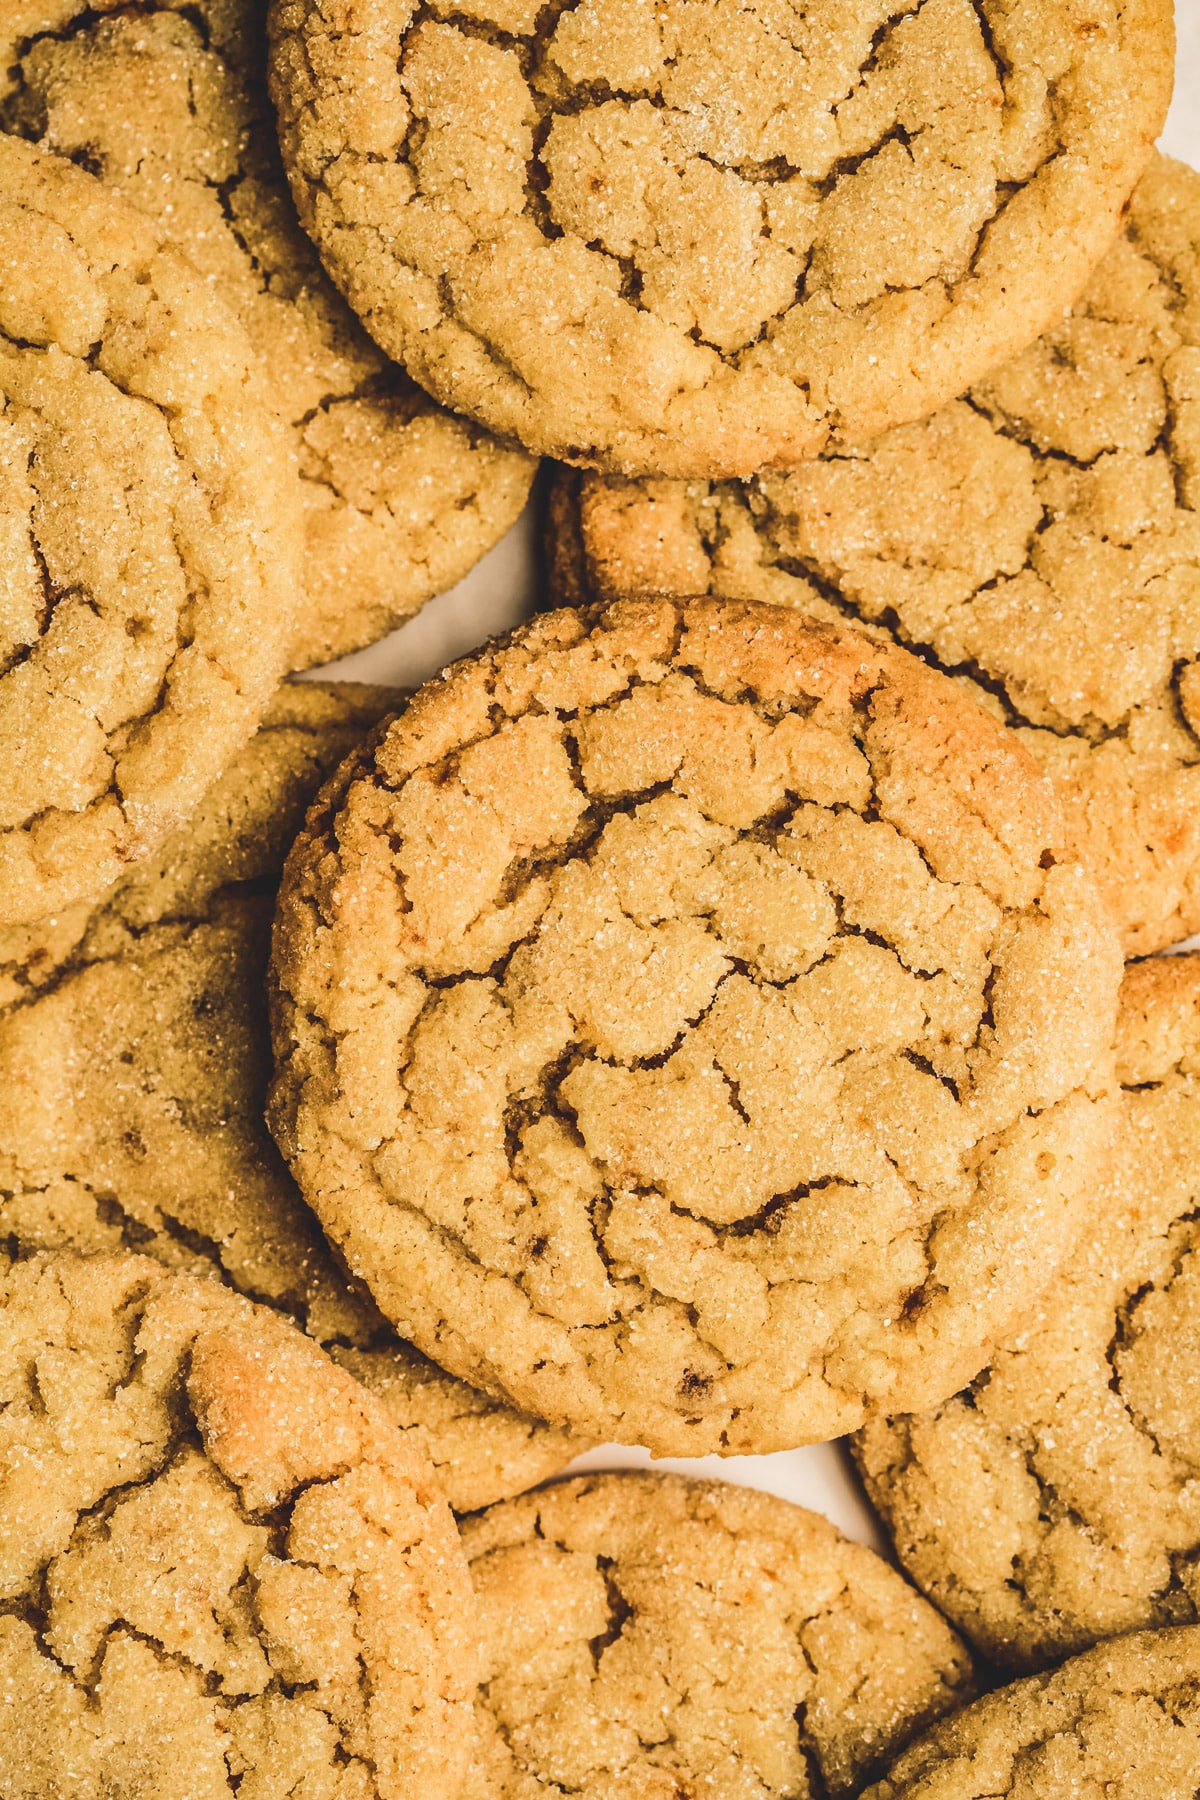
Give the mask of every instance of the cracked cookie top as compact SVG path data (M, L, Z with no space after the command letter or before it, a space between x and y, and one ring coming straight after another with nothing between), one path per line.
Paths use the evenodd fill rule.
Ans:
M663 1475L612 1474L575 1479L492 1509L463 1525L464 1541L478 1603L482 1657L476 1747L462 1800L514 1800L536 1791L550 1799L629 1800L701 1793L762 1799L848 1795L929 1722L971 1697L971 1661L943 1620L872 1551L846 1540L820 1516L754 1490Z
M1096 870L1131 954L1151 952L1200 928L1200 174L1157 156L1135 193L1126 226L1068 319L932 417L852 450L833 452L790 474L764 474L747 483L634 481L562 472L556 485L548 543L553 588L562 602L636 592L725 594L802 608L813 616L869 620L964 680L1015 729L1055 779L1072 841Z
M0 933L0 1244L16 1251L137 1249L175 1268L221 1276L244 1294L285 1311L380 1397L392 1421L429 1451L442 1489L457 1510L471 1510L521 1491L560 1469L585 1444L446 1375L396 1336L377 1309L338 1269L262 1123L270 1065L264 986L274 894L285 852L319 783L362 736L403 699L397 691L306 683L282 687L259 732L206 797L194 819L93 913L81 906L39 929Z
M1067 1800L1191 1800L1200 1785L1200 1629L1186 1628L1126 1636L1071 1660L1052 1673L1023 1680L986 1696L954 1717L941 1722L900 1757L886 1778L864 1791L861 1800Z
M805 461L832 437L849 442L926 413L1035 336L1073 300L1110 240L1164 117L1172 78L1169 0L1045 0L1036 10L1005 0L353 0L274 0L272 77L284 154L301 214L334 277L372 333L443 401L543 453L628 474L728 476Z
M255 730L285 663L294 603L295 500L283 439L266 414L251 344L232 315L149 220L86 173L8 136L0 139L0 509L4 572L0 627L0 927L31 920L103 893L130 866L156 851Z
M1105 1637L1145 1626L1190 1623L1200 1614L1200 954L1133 964L1123 983L1117 1070L1124 1087L1124 1119L1109 1171L1094 1197L1087 1238L1057 1282L1047 1316L1006 1338L989 1366L968 1388L932 1413L873 1421L855 1441L858 1463L905 1566L927 1593L992 1660L1033 1668Z
M838 1435L901 1394L944 1398L984 1363L989 1346L1071 1247L1095 1151L1107 1138L1119 952L1090 878L1063 848L1050 784L998 724L904 650L761 604L635 601L544 616L432 682L320 795L288 860L276 919L273 1128L308 1200L387 1315L443 1366L549 1419L666 1454L770 1450Z
M476 1641L473 1598L455 1526L425 1458L390 1427L378 1405L310 1341L267 1309L136 1255L81 1258L65 1254L0 1265L0 1677L7 1708L0 1748L0 1788L22 1800L98 1800L115 1793L153 1794L156 1800L220 1800L303 1792L324 1800L454 1800L471 1747Z
M153 217L238 315L266 367L268 397L295 450L304 525L303 586L289 666L307 667L376 640L458 580L511 525L526 497L534 466L527 456L441 409L380 354L332 286L295 218L282 173L262 71L265 0L163 0L130 8L72 0L41 0L34 14L0 28L13 64L0 110L5 126L79 162Z

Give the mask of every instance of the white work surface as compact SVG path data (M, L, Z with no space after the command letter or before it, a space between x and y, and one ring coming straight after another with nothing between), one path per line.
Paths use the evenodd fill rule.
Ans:
M316 676L411 686L419 683L493 635L511 628L533 610L539 597L537 495L505 539L457 587L429 604L412 622L379 643L311 674ZM656 1467L724 1478L770 1491L822 1512L851 1537L882 1548L881 1532L859 1489L848 1455L839 1444L828 1444L761 1457L705 1458L697 1461L663 1460ZM1175 97L1162 148L1200 168L1200 0L1177 0L1178 59ZM651 1466L645 1450L607 1445L578 1459L572 1467L579 1470Z

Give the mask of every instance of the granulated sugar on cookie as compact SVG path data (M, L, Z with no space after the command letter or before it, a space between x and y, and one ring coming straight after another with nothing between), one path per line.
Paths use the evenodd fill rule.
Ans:
M462 1800L520 1800L533 1793L598 1800L666 1800L682 1792L772 1800L804 1794L848 1795L928 1723L971 1698L970 1659L942 1619L872 1551L847 1541L823 1519L776 1497L720 1483L651 1475L611 1474L578 1478L491 1509L464 1524L464 1544L478 1601L482 1656L476 1748Z
M839 1435L875 1409L938 1403L978 1372L995 1341L1071 1253L1116 1109L1111 1060L1120 953L1091 879L1069 853L1051 787L1022 747L950 682L899 648L774 607L703 600L644 602L544 616L431 682L380 738L347 762L316 804L287 862L276 925L273 1130L322 1226L398 1328L447 1369L555 1423L667 1454L772 1450Z
M547 543L555 599L566 604L637 592L730 594L798 607L816 617L855 616L887 630L965 681L1010 724L1055 780L1072 843L1093 863L1131 955L1152 951L1200 929L1200 310L1200 174L1158 156L1136 192L1125 230L1067 320L934 416L855 449L832 452L792 474L762 474L746 484L635 482L562 471L556 486Z
M1086 1238L1056 1283L1044 1316L1009 1337L974 1383L933 1413L873 1421L856 1441L859 1466L905 1567L941 1609L994 1661L1035 1668L1101 1638L1145 1626L1191 1623L1200 1616L1200 1224L1200 955L1153 959L1130 967L1122 990L1117 1071L1125 1089L1123 1127L1106 1176L1096 1189Z
M1067 1800L1192 1800L1200 1783L1200 1628L1187 1628L1126 1636L1068 1661L1051 1674L1029 1678L993 1693L933 1729L897 1761L885 1779L865 1790L861 1800Z
M543 454L628 474L721 477L788 465L923 415L1032 340L1072 303L1111 239L1167 112L1173 44L1171 0L1043 0L1035 7L948 0L803 0L782 8L761 0L575 0L545 8L527 0L440 0L430 11L399 0L275 0L271 76L285 158L299 210L333 276L379 342L445 403Z
M511 525L523 505L534 470L533 459L444 411L380 354L329 282L294 216L281 168L263 78L265 0L163 0L133 8L90 7L82 0L48 0L34 17L0 25L0 122L79 162L149 214L236 312L265 363L268 398L295 452L304 517L302 582L290 667L320 663L379 638L462 577Z
M390 1427L379 1405L291 1325L212 1282L169 1273L149 1258L61 1256L0 1263L0 1684L5 1703L0 1745L0 1791L24 1799L104 1800L116 1794L188 1800L304 1793L343 1800L454 1800L471 1747L476 1638L473 1595L454 1523L425 1457Z
M294 613L298 501L282 435L265 411L253 349L241 326L150 220L80 169L0 135L0 530L4 570L0 628L0 928L101 895L130 866L156 851L255 730L286 663Z
M194 819L93 914L81 906L47 927L0 933L0 1244L29 1249L138 1250L197 1275L219 1273L242 1292L288 1313L381 1398L390 1419L431 1455L442 1490L459 1511L490 1504L552 1475L585 1444L446 1375L396 1336L364 1293L347 1284L280 1159L261 1119L271 1069L264 986L275 887L286 850L322 777L403 697L398 691L307 683L282 688L258 734L207 796Z

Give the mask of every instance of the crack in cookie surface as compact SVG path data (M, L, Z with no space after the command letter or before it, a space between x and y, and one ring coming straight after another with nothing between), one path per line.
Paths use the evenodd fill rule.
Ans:
M592 615L556 613L454 671L343 770L311 815L286 872L276 936L277 1026L273 1124L305 1194L379 1303L437 1361L549 1417L664 1451L771 1448L834 1435L888 1393L945 1381L949 1367L978 1360L1022 1279L1041 1281L1070 1241L1076 1193L1108 1114L1104 1065L1120 964L1087 876L1057 852L1058 820L1047 785L983 713L901 651L751 604L640 602Z
M5 126L83 164L157 221L239 316L265 364L268 397L291 442L304 520L303 586L289 667L325 662L384 635L430 598L453 585L512 524L526 497L533 470L531 459L445 412L382 356L332 287L291 211L261 69L266 0L203 0L203 4L120 7L100 19L79 0L60 0L52 30L43 15L37 34L14 44L12 87L0 106Z
M452 1519L426 1461L387 1424L379 1406L293 1327L213 1283L170 1274L145 1257L57 1255L3 1263L0 1288L0 1664L10 1711L0 1748L0 1780L10 1793L93 1798L134 1789L179 1800L286 1791L299 1778L328 1800L455 1795L469 1750L475 1648L470 1587Z
M833 435L850 441L930 410L1043 327L1075 293L1109 239L1160 125L1169 90L1170 17L1157 0L1098 0L1084 21L1055 0L1031 32L998 0L740 0L578 0L567 7L512 0L454 6L278 0L272 72L285 156L301 213L339 283L375 335L448 403L564 460L638 473L725 475L804 461ZM1071 215L1070 243L1050 222Z
M480 1608L482 1661L476 1749L463 1800L510 1800L530 1790L597 1800L695 1791L810 1800L853 1792L919 1730L973 1693L970 1662L938 1616L871 1552L847 1541L821 1518L771 1496L668 1476L610 1475L575 1479L483 1513L464 1527L464 1543Z
M1196 669L1200 651L1200 523L1196 510L1200 422L1200 176L1160 156L1139 185L1125 230L1066 321L933 417L786 475L765 474L746 484L635 482L563 474L551 529L574 543L574 561L555 577L561 599L639 592L711 592L799 607L817 616L859 618L898 638L997 706L1057 782L1072 838L1094 863L1133 954L1154 950L1200 927L1200 751Z
M1117 1070L1125 1089L1123 1123L1108 1171L1096 1194L1088 1240L1056 1287L1053 1317L1033 1317L1003 1344L977 1382L934 1412L874 1422L856 1440L856 1456L908 1571L987 1655L1002 1663L1033 1668L1108 1636L1146 1626L1192 1623L1200 1616L1200 1514L1196 1435L1200 1396L1195 1374L1200 1318L1200 958L1193 955L1131 964L1122 993Z

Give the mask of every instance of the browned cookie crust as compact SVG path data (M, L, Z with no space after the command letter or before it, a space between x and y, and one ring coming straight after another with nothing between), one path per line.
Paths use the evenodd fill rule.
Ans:
M1117 1069L1125 1088L1123 1128L1076 1258L1058 1278L1045 1317L1009 1338L974 1384L933 1413L874 1421L855 1443L858 1463L908 1572L969 1637L995 1661L1032 1668L1120 1631L1200 1620L1200 955L1159 959L1131 966L1122 992Z
M723 0L569 0L546 7L514 0L274 0L272 77L284 155L301 215L338 283L375 337L444 402L545 454L626 473L721 477L788 465L926 413L1037 335L1073 300L1110 240L1164 118L1172 80L1170 0L1043 0L1035 9L1006 0L748 0L734 7Z
M1200 1785L1200 1628L1134 1634L1103 1645L1048 1674L1023 1680L989 1695L935 1727L898 1759L886 1778L865 1791L861 1800L1192 1800Z
M0 626L0 928L98 896L133 863L156 851L255 730L285 663L294 605L295 498L282 437L264 409L251 343L234 318L148 219L81 170L0 135L0 533L4 569Z
M756 604L663 601L547 615L431 682L376 743L345 765L315 806L288 862L277 916L274 1128L307 1199L386 1314L444 1367L545 1417L661 1452L764 1451L834 1436L902 1393L945 1396L1070 1249L1096 1152L1107 1140L1118 951L1090 879L1065 851L1051 788L1019 745L950 683L898 648Z
M1131 955L1152 951L1200 929L1200 216L1200 174L1159 156L1138 188L1125 229L1068 320L930 419L787 475L763 475L746 484L634 482L562 471L551 499L548 542L552 596L570 605L630 592L713 593L767 600L831 618L849 614L882 627L965 681L1014 728L1055 779L1072 843L1092 861Z
M459 1511L490 1504L557 1472L585 1443L497 1402L443 1373L395 1335L366 1296L346 1283L261 1121L271 1066L263 988L274 894L285 853L322 778L402 698L396 691L305 683L281 689L263 727L203 802L195 818L96 911L66 911L50 927L0 933L0 1242L14 1250L136 1248L197 1275L218 1271L242 1292L288 1313L381 1398L392 1421L430 1452L443 1491Z
M152 1260L127 1254L111 1257L40 1256L0 1267L0 1730L0 1789L9 1800L109 1800L115 1795L166 1800L261 1800L299 1792L316 1800L454 1800L471 1747L476 1634L471 1588L454 1524L426 1459L388 1424L379 1405L289 1324L212 1282L169 1273Z
M147 212L192 261L241 320L265 364L269 399L294 448L304 520L303 584L290 667L320 663L379 638L462 577L511 525L524 502L535 466L529 457L444 411L382 357L326 278L291 209L261 69L266 0L155 0L133 7L79 0L17 0L16 17L0 22L0 116L10 128L78 161Z
M847 1541L825 1520L775 1497L727 1484L623 1473L579 1478L494 1508L464 1525L464 1541L480 1610L482 1663L476 1751L462 1800L563 1800L673 1800L682 1793L778 1800L850 1794L927 1723L971 1697L970 1659L945 1623L873 1552Z

